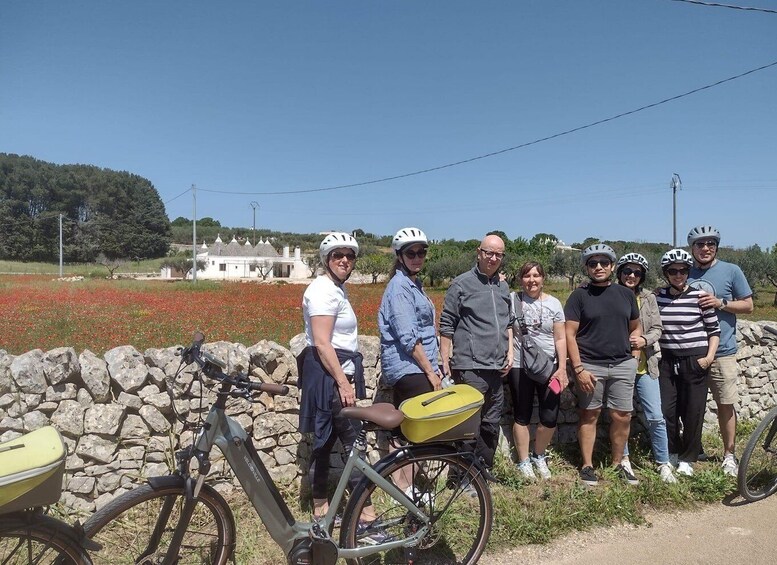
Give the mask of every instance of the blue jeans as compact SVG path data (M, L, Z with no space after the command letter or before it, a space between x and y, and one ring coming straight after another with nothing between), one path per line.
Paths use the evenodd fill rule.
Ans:
M651 378L649 374L637 374L635 384L635 392L642 406L643 412L649 428L653 453L656 463L661 464L669 462L668 441L666 422L663 415L661 403L659 380ZM624 455L628 456L628 443L624 449Z

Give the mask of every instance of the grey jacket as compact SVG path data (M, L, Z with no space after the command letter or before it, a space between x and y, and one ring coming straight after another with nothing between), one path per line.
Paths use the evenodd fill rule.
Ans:
M659 351L657 344L660 337L663 331L663 328L655 294L649 290L642 289L639 294L640 302L640 319L642 327L642 335L647 340L647 344L644 349L647 359L647 368L651 378L658 378L658 358L655 354Z
M476 267L454 279L446 293L440 319L440 335L452 338L453 351L451 367L458 370L485 369L499 370L503 368L506 362L508 343L507 329L509 324L509 289L507 283L500 281L498 275L489 278Z

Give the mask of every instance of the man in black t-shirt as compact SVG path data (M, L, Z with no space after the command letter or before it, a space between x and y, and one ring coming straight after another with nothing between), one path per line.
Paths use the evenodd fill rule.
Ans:
M630 336L641 336L638 306L634 292L610 281L616 256L612 248L603 244L593 244L582 252L583 265L590 280L589 284L572 292L565 305L565 328L569 360L575 377L579 411L578 436L582 459L581 481L591 486L599 484L592 462L597 422L603 406L607 406L611 418L610 431L612 461L617 473L630 484L638 484L636 477L621 463L624 447L629 435L633 393L639 350L631 351Z

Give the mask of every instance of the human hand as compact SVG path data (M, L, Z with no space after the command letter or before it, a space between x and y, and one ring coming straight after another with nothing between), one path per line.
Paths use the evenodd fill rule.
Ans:
M713 309L721 307L721 300L711 294L707 292L702 292L700 296L698 301L699 305L702 309Z
M348 382L346 380L346 383L342 385L338 382L338 391L341 403L343 407L354 406L355 404L355 398L353 386Z
M550 378L554 378L558 380L561 386L561 391L568 387L569 381L565 368L559 367L553 374Z
M705 356L697 359L697 362L701 368L705 370L709 369L712 364L714 360L714 358L710 358Z
M427 378L435 391L442 390L442 375L438 372L430 372L426 374Z
M593 375L590 371L584 369L576 374L577 383L581 391L587 394L593 393L597 377Z

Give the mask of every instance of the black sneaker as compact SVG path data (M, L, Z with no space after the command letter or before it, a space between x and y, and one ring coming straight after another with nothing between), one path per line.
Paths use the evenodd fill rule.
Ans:
M580 481L589 486L598 486L598 478L592 466L585 466L580 470L579 477Z
M629 484L635 486L639 484L639 481L630 469L623 465L619 464L614 469L616 473L621 479L625 481Z

